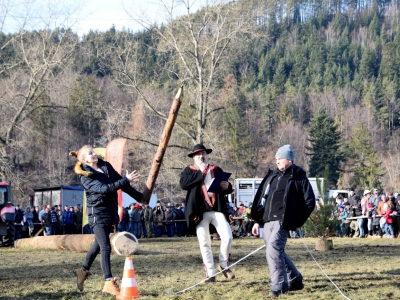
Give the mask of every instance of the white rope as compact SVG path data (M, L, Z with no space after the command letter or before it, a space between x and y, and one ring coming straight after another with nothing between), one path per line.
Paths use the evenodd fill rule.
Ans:
M315 262L322 272L330 281L336 288L343 297L347 300L351 300L351 299L344 295L337 285L335 284L322 268L318 263L314 256L313 255L304 241L304 238L302 238L303 243L309 253Z
M304 238L302 238L303 243L309 253L315 262L322 272L330 281L336 288L343 297L347 300L351 300L351 299L344 295L342 291L339 288L331 279L322 268L318 263L313 255L304 241ZM265 244L260 247L242 258L226 268L212 276L210 277L215 277L215 276L220 274L231 267L237 264L243 260L257 252L265 247ZM207 280L207 277L199 282L187 288L177 292L169 291L166 292L166 294L171 295L175 295L180 294L189 290L201 284Z
M243 260L257 252L265 247L265 245L264 245L260 247L242 258L224 269L212 276L211 277L211 278L216 276L219 274L220 274L231 267L237 264ZM207 280L207 277L196 284L189 287L183 290L176 292L169 291L165 294L174 295L180 294L197 286L201 284Z

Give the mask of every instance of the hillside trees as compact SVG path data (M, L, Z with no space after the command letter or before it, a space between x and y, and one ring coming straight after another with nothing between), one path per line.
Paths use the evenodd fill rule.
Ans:
M53 31L48 30L34 31L29 33L22 30L12 38L4 50L12 47L13 55L3 57L5 63L1 65L3 77L0 83L2 91L0 102L2 109L2 117L0 137L0 151L2 159L0 163L0 175L3 180L11 180L14 173L12 169L17 166L13 157L21 150L19 140L20 135L40 135L46 127L52 125L49 118L57 106L56 100L49 97L49 89L52 83L60 74L63 67L70 58L78 41L76 36L70 31L57 30ZM31 126L35 123L39 126Z
M158 55L165 57L164 68L176 85L183 84L187 91L181 115L187 114L196 117L182 120L179 116L177 122L180 130L189 138L189 143L193 144L205 142L205 133L211 128L210 123L211 115L224 109L218 99L218 89L223 77L229 73L231 64L230 62L234 49L240 45L243 38L249 38L257 32L257 25L254 21L258 12L256 0L251 3L256 6L251 10L244 10L242 2L236 3L232 2L228 3L218 2L211 6L209 2L195 14L191 12L191 1L182 1L187 13L183 17L175 18L173 9L169 10L168 23L164 28L151 27L157 32L160 41L157 48Z

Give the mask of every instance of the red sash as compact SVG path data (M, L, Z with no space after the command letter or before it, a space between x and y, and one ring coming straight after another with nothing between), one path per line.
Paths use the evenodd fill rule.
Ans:
M212 165L208 165L206 169L202 172L203 174L203 179L201 187L202 189L204 198L210 207L213 207L216 200L216 196L215 193L210 193L211 195L211 200L210 197L208 191L207 193L207 188L204 182L204 179L208 172L210 172L211 178L215 178L214 174L214 170L219 167L218 166ZM194 166L189 166L189 168L195 171L197 171L201 169L196 165L192 165Z

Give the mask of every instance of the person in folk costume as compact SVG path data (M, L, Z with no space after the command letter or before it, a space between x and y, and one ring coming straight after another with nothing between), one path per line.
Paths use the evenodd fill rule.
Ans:
M207 191L213 179L222 169L218 166L209 164L208 159L208 155L213 151L198 143L187 156L193 159L193 165L187 166L182 172L180 178L180 185L182 189L187 191L185 203L185 219L190 232L197 235L206 275L204 282L215 282L216 269L214 263L211 246L210 223L214 226L221 239L218 270L223 270L223 275L230 280L236 277L229 268L229 259L233 237L229 222L227 204L224 196L233 192L232 185L226 181L220 182L220 189L218 193L211 193Z

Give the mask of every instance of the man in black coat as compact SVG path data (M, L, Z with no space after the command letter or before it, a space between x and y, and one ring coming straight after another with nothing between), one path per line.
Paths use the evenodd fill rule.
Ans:
M225 195L232 193L232 187L230 183L226 181L221 181L218 192L207 192L213 180L222 169L215 165L208 164L208 156L212 151L201 144L197 144L188 156L193 158L194 164L185 168L181 174L180 181L181 188L187 191L185 206L185 217L189 230L192 234L196 233L199 243L203 261L203 265L206 272L206 278L203 282L215 282L215 278L216 270L214 264L211 246L211 238L209 228L211 223L216 228L221 240L218 269L223 272L224 276L229 279L234 279L234 274L229 268L229 256L233 238L229 223L227 206L225 198Z
M297 269L284 250L290 230L297 231L305 222L315 208L315 197L313 190L304 170L294 164L294 153L291 145L285 145L277 150L276 157L277 170L269 170L262 182L254 198L251 215L255 223L252 230L253 235L259 235L260 224L264 226L263 232L263 236L266 247L266 256L271 279L271 289L270 296L277 296L290 290L299 290L303 289L302 275Z

